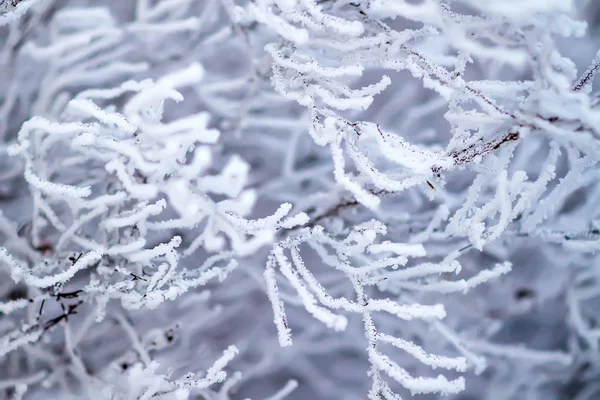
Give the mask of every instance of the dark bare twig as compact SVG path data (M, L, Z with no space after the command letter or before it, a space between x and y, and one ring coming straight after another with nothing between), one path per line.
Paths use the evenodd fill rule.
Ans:
M77 308L84 302L81 300L74 304L70 304L66 310L64 306L61 302L61 306L64 312L58 316L47 321L42 325L43 330L45 331L50 329L58 324L62 321L68 321L68 317L71 315L77 314Z
M57 301L59 301L61 299L71 299L79 297L79 294L84 291L80 289L72 292L58 293L55 296Z
M344 210L350 208L356 207L362 205L356 200L347 200L342 202L341 202L331 208L320 214L312 218L306 223L302 225L291 228L284 231L284 235L302 228L312 228L327 219L336 216ZM393 192L385 190L381 190L377 191L371 191L371 194L378 197L382 197Z
M71 257L67 258L71 261L72 265L73 265L78 262L81 257L82 257L83 253L78 253L80 254L76 257L71 256Z
M578 92L589 83L592 81L595 75L600 69L600 61L597 61L590 66L583 75L573 87L572 89L574 92Z
M37 319L39 320L41 317L45 303L45 299L43 299L40 306L38 313L38 315Z
M147 279L141 277L133 273L130 273L130 275L134 278L132 279L133 281L140 280L147 281Z
M479 156L484 156L489 154L498 149L505 144L509 142L519 140L519 131L516 132L510 132L499 138L478 146L474 144L464 149L453 151L449 154L454 160L454 165L461 165L469 163ZM440 171L433 171L437 173Z

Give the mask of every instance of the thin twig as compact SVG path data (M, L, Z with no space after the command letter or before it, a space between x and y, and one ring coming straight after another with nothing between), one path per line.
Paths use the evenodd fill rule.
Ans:
M592 81L595 75L600 69L600 60L592 62L592 64L580 78L576 85L571 89L575 92L578 92L589 83Z

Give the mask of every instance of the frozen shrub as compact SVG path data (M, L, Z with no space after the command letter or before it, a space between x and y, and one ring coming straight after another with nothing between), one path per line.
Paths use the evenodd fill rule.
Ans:
M583 14L593 23L597 5L574 0L485 1L465 0L123 0L0 0L0 388L6 399L352 399L451 398L460 399L594 399L598 394L598 324L600 221L598 177L600 110L594 77L600 66Z

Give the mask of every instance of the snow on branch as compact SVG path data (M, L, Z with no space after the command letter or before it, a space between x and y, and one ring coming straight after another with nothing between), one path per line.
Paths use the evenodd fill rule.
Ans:
M390 344L404 351L432 368L442 368L465 372L468 366L464 357L448 357L429 354L422 348L409 341L378 332L373 316L378 313L387 313L401 320L422 320L427 321L443 319L447 314L443 305L403 304L393 297L377 296L373 292L373 285L377 284L381 290L389 290L393 288L418 292L424 290L445 293L456 291L466 291L480 284L510 271L511 267L508 263L487 271L483 271L468 280L447 281L437 278L441 273L458 272L461 267L455 259L457 254L441 263L426 263L407 268L409 258L426 256L423 245L386 242L376 243L376 237L386 233L386 227L378 222L372 221L355 227L347 233L347 237L342 240L327 235L322 228L303 229L294 236L278 243L271 252L264 275L269 296L274 312L274 320L282 347L292 345L292 323L285 310L285 302L279 293L283 290L275 272L279 270L285 281L298 296L299 304L317 320L332 330L343 331L347 327L349 315L358 313L364 321L364 333L369 345L368 357L372 365L373 388L369 397L375 399L387 392L389 388L379 373L383 373L399 383L412 393L457 393L464 389L464 378L449 381L442 376L435 378L414 378L404 369L378 350L378 343ZM334 296L320 283L315 273L318 269L306 267L300 246L312 249L324 265L340 273L348 279L354 289L354 299ZM363 265L353 265L352 259L366 250L376 258ZM415 282L430 280L426 287Z
M600 64L592 31L577 15L592 14L598 5L574 0L486 1L462 0L156 0L108 1L0 0L0 398L90 400L287 398L396 400L420 395L499 400L521 398L593 398L598 370L598 250L600 246L600 97L595 80Z

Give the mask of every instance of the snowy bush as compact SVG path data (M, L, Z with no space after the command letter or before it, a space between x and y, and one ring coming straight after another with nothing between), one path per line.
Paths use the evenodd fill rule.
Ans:
M392 399L449 397L455 399L594 399L600 396L600 314L600 186L600 94L593 81L600 67L600 52L594 46L598 5L581 0L125 0L0 0L0 392L3 399Z

